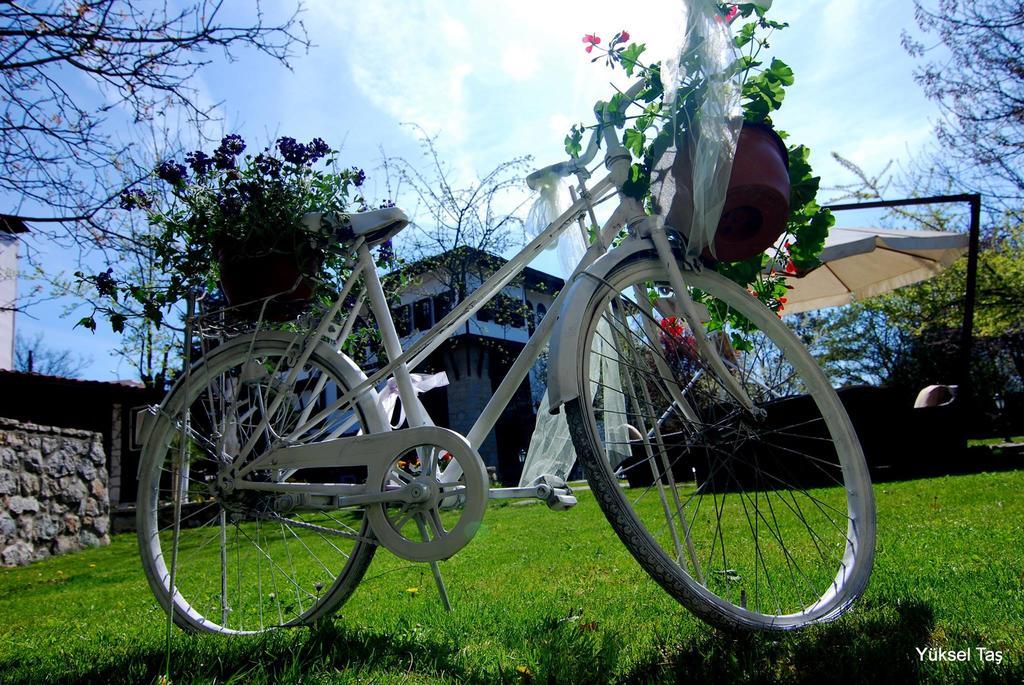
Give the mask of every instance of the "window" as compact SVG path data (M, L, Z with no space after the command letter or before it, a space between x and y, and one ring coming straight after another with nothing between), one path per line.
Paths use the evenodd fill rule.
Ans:
M527 326L524 312L527 306L523 301L500 293L486 306L477 312L477 319L481 321L493 321L502 326L521 328Z
M413 322L416 330L423 331L429 330L433 324L433 318L430 298L424 298L416 302L413 306Z
M392 317L394 321L397 333L399 337L403 337L408 336L411 332L411 309L410 305L401 305L391 308Z
M547 312L547 309L544 304L538 303L536 307L537 319L538 323L543 319Z
M451 289L433 297L433 306L435 321L438 321L451 312L454 302L454 293Z

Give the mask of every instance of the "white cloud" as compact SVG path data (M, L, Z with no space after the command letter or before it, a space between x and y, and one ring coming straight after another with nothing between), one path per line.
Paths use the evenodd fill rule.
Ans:
M356 86L369 101L400 121L414 121L433 133L441 132L457 144L465 143L467 127L465 82L473 73L473 40L465 25L448 13L444 4L436 1L412 5L391 0L383 0L362 5L358 12L325 0L311 4L310 11L316 21L327 21L335 28L343 46L342 51Z
M501 66L504 74L516 81L524 81L537 75L540 65L539 60L536 53L523 50L516 46L508 46L503 50L501 58Z

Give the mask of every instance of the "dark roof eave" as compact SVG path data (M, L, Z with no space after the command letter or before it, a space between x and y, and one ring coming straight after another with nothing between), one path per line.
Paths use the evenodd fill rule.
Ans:
M21 218L12 215L0 214L0 232L3 232L11 234L27 233L29 230L26 224Z

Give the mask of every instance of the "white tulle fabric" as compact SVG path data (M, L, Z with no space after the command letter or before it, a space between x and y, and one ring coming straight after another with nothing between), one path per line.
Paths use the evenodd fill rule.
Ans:
M741 82L726 75L737 56L728 25L723 19L715 3L708 0L695 0L681 3L675 21L679 28L680 44L662 62L661 78L664 89L663 112L670 113L670 123L676 132L675 143L664 153L689 160L692 176L692 188L680 190L691 194L693 211L688 226L672 226L688 236L688 255L694 258L706 248L713 254L715 232L723 209L742 119L742 109L740 104ZM701 79L706 85L704 97L691 98L694 105L676 110L674 106L679 89L694 83L694 79ZM762 0L761 5L770 5L770 1Z

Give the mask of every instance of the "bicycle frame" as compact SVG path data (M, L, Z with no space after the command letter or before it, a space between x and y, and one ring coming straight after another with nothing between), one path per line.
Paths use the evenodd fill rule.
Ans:
M304 349L295 351L299 362L291 372L295 375L322 336L327 335L332 320L360 278L365 279L367 303L379 328L388 362L359 385L350 389L313 416L308 416L287 436L281 436L283 444L288 444L312 425L349 404L356 398L389 377L395 378L399 395L411 427L432 425L416 394L410 376L411 371L443 343L475 313L492 299L543 250L555 242L562 233L591 213L594 205L610 197L615 184L610 174L588 190L581 179L580 198L524 248L406 350L402 351L400 339L368 246L362 240L355 245L357 258L352 271L335 301L316 329L304 338ZM563 301L565 289L559 294L466 437L472 447L478 449L536 360L551 335L558 310ZM600 239L590 246L573 274L581 272L605 252L610 240L638 209L638 205L625 202L620 205L602 229ZM261 458L250 463L235 473L237 486L244 489L250 485L237 478L265 464L265 459ZM329 336L337 344L350 329L354 315L350 314L337 336ZM450 467L444 471L445 481L459 478L458 469ZM242 463L255 444L243 446L237 463ZM325 466L331 464L331 453L322 449L318 453ZM497 497L517 488L491 489ZM286 386L296 380L290 376L283 381ZM271 416L276 407L272 405L266 415ZM354 496L358 486L348 486ZM341 494L341 490L334 488L332 494Z
M380 331L388 363L314 415L305 417L288 436L279 436L281 445L293 452L307 428L349 404L387 378L394 377L410 428L434 425L415 393L410 373L516 277L543 250L550 246L576 222L583 231L585 217L594 222L594 206L619 194L632 158L617 139L614 127L600 126L582 158L547 168L561 175L576 174L578 197L570 207L406 350L402 349L401 342L367 243L361 238L354 245L355 257L353 269L330 309L313 332L304 338L304 348L295 355L298 360L284 382L285 387L295 382L299 369L308 359L319 340L326 336L337 346L351 330L357 313L351 311L341 329L329 335L335 317L361 277L366 284L360 302L365 298ZM570 288L566 287L560 292L465 437L474 451L479 449L556 329L555 324ZM677 292L686 292L684 280L660 222L651 222L638 201L620 195L619 204L566 282L570 283L604 254L623 226L637 227L637 236L650 240L667 268ZM751 410L753 403L725 367L706 335L696 336L701 353L725 383L726 389ZM589 189L585 184L590 175L585 166L596 155L598 134L606 141L605 165L611 172ZM273 450L260 458L230 470L239 488L253 487L240 477L280 456L281 450ZM693 330L701 330L698 308L688 297L678 304ZM491 497L535 496L535 488L491 488ZM234 463L244 464L265 425L261 425L242 449ZM458 480L461 470L455 462L441 474L443 482ZM269 408L262 424L266 424L284 398L282 393ZM320 459L315 465L330 466L330 450L319 449ZM347 486L353 495L365 499L363 486ZM625 94L635 98L639 84ZM687 404L681 396L677 400L685 413ZM349 504L342 495L339 506ZM337 486L330 494L341 494Z

